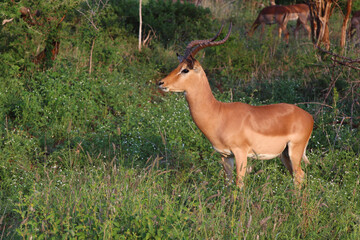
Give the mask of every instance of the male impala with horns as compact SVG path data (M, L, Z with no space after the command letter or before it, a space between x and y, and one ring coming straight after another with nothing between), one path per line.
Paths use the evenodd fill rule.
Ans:
M307 145L313 128L313 118L309 113L294 105L284 103L260 106L254 106L239 102L225 103L217 101L213 95L207 78L203 69L198 61L194 58L197 52L206 47L215 46L225 43L229 38L232 27L230 23L229 31L223 40L214 41L221 34L222 27L213 39L192 41L188 45L183 56L179 59L180 63L168 76L158 82L158 86L165 92L185 92L185 96L188 103L191 115L196 125L208 139L216 151L220 153L227 180L232 182L234 159L236 167L236 183L239 187L243 187L243 180L246 170L248 157L262 160L275 158L279 156L290 173L294 175L294 182L299 187L304 178L304 173L301 167L301 160L309 163L305 154Z

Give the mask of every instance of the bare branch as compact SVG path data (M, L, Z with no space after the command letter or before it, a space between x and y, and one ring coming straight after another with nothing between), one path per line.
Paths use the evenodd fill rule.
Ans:
M89 62L89 74L93 73L92 72L92 61L93 51L95 43L96 38L94 38L92 44L90 55Z
M14 18L10 18L12 19L4 19L2 23L2 25L4 25L12 21L13 21Z
M12 19L4 19L2 23L2 25L4 25L12 21L13 21L14 18L10 18Z
M318 46L316 46L319 50L327 54L332 56L331 60L336 63L341 65L349 67L356 70L360 70L360 67L354 66L352 65L357 63L360 64L360 59L354 59L339 55L335 53L331 52L327 50L325 50ZM337 58L343 59L343 61L338 60Z
M88 16L87 18L87 15L80 10L77 9L77 11L83 15L91 24L98 32L99 30L96 26L92 19L91 20Z
M329 108L333 108L333 107L327 104L318 102L299 102L301 103L297 103L293 104L296 105L311 104L324 106Z

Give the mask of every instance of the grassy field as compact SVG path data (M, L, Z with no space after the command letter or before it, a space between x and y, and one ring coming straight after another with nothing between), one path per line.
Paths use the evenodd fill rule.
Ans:
M193 123L183 94L161 93L155 83L177 66L176 52L181 53L190 39L182 41L183 34L175 34L174 39L167 39L161 32L162 25L154 20L156 34L147 46L138 52L136 31L130 13L138 11L136 1L112 1L92 20L99 30L94 30L88 19L77 10L87 8L81 1L63 1L68 7L62 27L57 33L61 41L59 56L43 66L35 65L31 60L39 46L44 47L44 36L54 34L47 28L31 26L19 19L2 27L0 67L4 73L0 77L0 239L360 239L360 192L359 71L335 64L329 56L314 49L311 41L303 37L296 40L290 37L289 46L274 36L274 28L266 28L266 36L261 42L258 38L259 31L250 39L244 36L259 10L249 1L243 3L204 1L210 9L199 13L190 6L186 11L178 4L171 8L175 14L179 8L187 14L195 13L198 18L186 18L175 31L185 30L193 38L208 37L214 34L224 20L234 22L233 34L226 44L200 52L197 57L207 74L215 97L223 102L240 101L256 105L283 102L296 104L311 113L315 120L314 130L308 146L308 158L312 164L303 167L306 174L306 182L301 190L296 190L292 178L278 158L266 161L250 160L243 190L233 185L225 187L220 156ZM331 33L332 51L338 51L338 26L340 15L335 13ZM25 5L43 8L52 12L57 6L60 18L64 7L61 3L36 5L30 1L20 1ZM144 11L155 12L173 5L161 5L149 0L144 6ZM356 59L360 50L348 42L343 54ZM10 16L17 11L18 6L9 5L16 10L5 12ZM93 57L91 74L89 60L91 52ZM209 28L202 27L203 22L211 24ZM130 15L120 15L125 8Z

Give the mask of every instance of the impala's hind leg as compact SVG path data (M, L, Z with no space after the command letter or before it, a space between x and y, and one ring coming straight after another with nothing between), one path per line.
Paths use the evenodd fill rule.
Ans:
M282 152L280 157L281 159L281 160L291 175L293 175L293 173L292 164L290 160L288 146L286 146L286 147L283 152Z
M239 188L242 188L244 184L243 182L246 171L247 165L247 151L243 149L233 149L234 157L235 155L236 167L236 172L237 176L236 179L236 183Z
M222 157L222 161L221 163L223 166L225 174L224 174L226 185L228 185L232 183L233 177L234 159L233 157Z
M300 19L298 19L297 22L296 27L294 31L295 40L296 39L298 39L298 32L300 31L301 25Z
M299 187L301 187L301 183L303 182L304 176L305 174L301 168L301 160L304 154L304 153L307 143L291 143L291 141L288 145L288 150L294 176L294 183Z
M306 30L308 38L310 39L311 35L311 29L307 24L307 19L298 18L296 27L294 31L295 38L298 38L298 33L300 30L302 26L305 30Z

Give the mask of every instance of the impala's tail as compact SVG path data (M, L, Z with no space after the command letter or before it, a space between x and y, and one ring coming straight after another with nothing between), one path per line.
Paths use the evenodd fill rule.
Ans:
M308 164L309 166L310 162L307 157L306 154L307 145L306 144L304 151L302 158L302 159L307 166Z
M305 154L305 151L302 157L302 161L303 160L305 164L309 165L310 163L310 162Z

